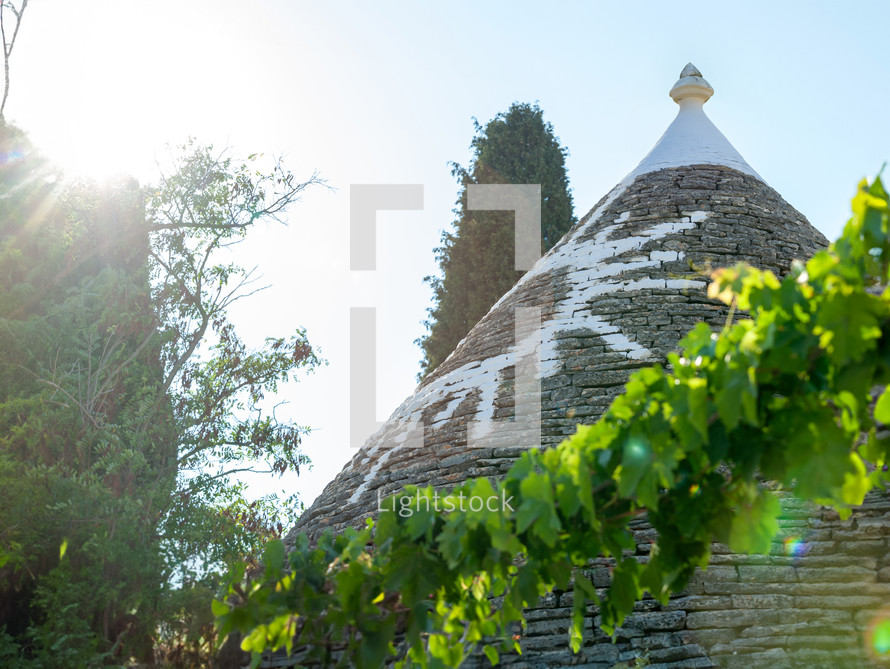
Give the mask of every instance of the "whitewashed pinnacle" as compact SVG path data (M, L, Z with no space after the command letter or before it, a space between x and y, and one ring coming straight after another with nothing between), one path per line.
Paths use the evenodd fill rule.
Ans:
M640 175L666 168L694 165L698 164L727 166L763 180L748 164L705 114L703 106L714 93L714 89L692 63L688 63L680 73L680 77L670 91L670 95L680 108L677 116L651 151L626 178L631 180Z

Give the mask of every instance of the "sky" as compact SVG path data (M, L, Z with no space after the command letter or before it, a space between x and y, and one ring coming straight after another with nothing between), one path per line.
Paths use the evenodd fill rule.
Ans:
M280 390L288 416L313 429L303 442L314 467L297 478L251 480L254 490L298 490L308 505L354 454L349 445L349 309L377 307L377 420L384 420L415 388L421 353L413 341L421 336L431 293L422 277L438 272L433 250L452 222L457 189L449 164L469 162L474 117L484 124L515 101L538 102L569 154L567 165L578 217L583 215L647 154L678 111L667 94L686 62L694 62L716 91L704 110L746 160L775 189L831 240L840 233L856 183L890 159L887 122L890 99L889 3L767 2L544 2L314 3L285 0L113 0L30 0L11 65L12 84L5 116L27 131L43 152L70 170L100 177L123 171L151 184L171 147L192 137L241 157L256 152L283 157L299 179L318 171L331 188L313 188L287 215L288 226L263 225L237 251L244 266L257 267L269 289L237 304L233 320L252 345L302 327L329 364ZM423 184L424 210L378 213L376 272L349 271L349 184Z

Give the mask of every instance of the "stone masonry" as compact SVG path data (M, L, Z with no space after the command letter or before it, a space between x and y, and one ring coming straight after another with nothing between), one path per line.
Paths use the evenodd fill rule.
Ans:
M513 309L517 306L540 306L547 338L542 344L542 443L555 444L574 432L577 423L594 422L622 389L631 371L663 360L697 321L704 320L719 328L726 320L727 310L705 296L709 270L745 261L784 274L794 259L807 258L828 242L773 190L754 177L722 166L693 166L667 169L636 178L632 185L617 187L586 216L477 325L453 353L368 441L299 521L296 529L315 537L327 527L336 531L358 525L377 512L378 497L394 494L409 484L448 487L469 477L498 476L510 467L520 451L502 436L487 447L467 448L467 427L469 420L491 417L508 425L513 410L511 382L515 357ZM401 447L413 419L420 418L427 428L422 448Z

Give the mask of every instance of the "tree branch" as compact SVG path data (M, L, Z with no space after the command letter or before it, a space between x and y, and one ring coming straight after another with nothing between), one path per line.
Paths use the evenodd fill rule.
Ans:
M9 62L20 28L22 17L27 7L29 0L22 0L21 8L17 10L11 0L2 0L0 3L0 37L3 43L4 69L4 89L2 99L0 102L0 126L5 125L5 119L4 112L9 93L10 83ZM4 9L8 9L15 18L15 24L11 39L7 42L6 33L6 27L4 17Z

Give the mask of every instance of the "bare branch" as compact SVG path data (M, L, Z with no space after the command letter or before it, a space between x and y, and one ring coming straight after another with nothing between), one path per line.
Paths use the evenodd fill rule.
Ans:
M82 417L89 419L95 428L101 428L100 424L87 408L82 405L81 402L70 393L58 384L47 379L37 378L37 381L51 387L61 393L81 409Z
M256 469L253 467L241 467L224 471L212 476L196 479L194 479L203 485L193 485L185 488L184 492L188 494L193 492L209 482L238 473L249 472L259 474L270 474L275 472L271 469L265 470Z
M2 99L0 103L0 126L5 124L4 110L8 97L10 85L10 60L18 35L23 15L27 7L29 0L21 0L21 7L17 9L12 0L1 0L0 5L0 37L2 37L4 62L4 89ZM13 15L14 19L14 25L11 37L8 41L5 18L7 11Z

